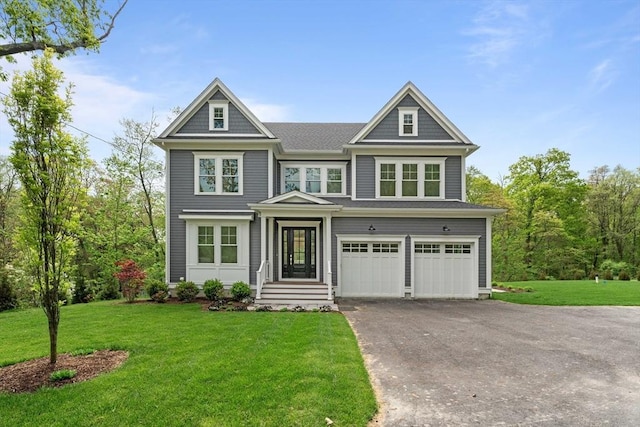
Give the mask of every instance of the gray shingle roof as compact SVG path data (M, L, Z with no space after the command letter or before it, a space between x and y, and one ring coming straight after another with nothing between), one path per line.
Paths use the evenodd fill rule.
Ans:
M332 150L341 151L343 145L348 143L367 123L285 123L267 122L263 124L279 139L285 151L310 150Z

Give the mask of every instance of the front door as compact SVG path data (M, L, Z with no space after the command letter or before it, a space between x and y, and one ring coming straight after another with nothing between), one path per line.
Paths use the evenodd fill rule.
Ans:
M312 279L316 278L316 227L282 227L282 258L283 262L282 269L282 278Z

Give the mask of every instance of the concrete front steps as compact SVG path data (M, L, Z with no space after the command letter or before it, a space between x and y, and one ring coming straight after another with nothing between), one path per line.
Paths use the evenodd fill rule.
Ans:
M256 299L254 305L269 305L273 307L277 306L279 307L284 306L293 307L298 305L310 308L318 308L324 305L334 305L333 297L329 300L327 296L327 285L323 283L313 282L299 282L295 283L287 282L273 282L264 284L262 290L261 299Z

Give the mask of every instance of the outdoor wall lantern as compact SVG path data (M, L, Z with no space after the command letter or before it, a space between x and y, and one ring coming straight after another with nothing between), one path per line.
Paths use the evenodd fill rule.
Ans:
M444 232L448 232L450 231L449 227L445 225L445 227L444 225L442 229L443 231Z
M374 231L377 229L372 225L374 224L371 224L368 229L370 231Z

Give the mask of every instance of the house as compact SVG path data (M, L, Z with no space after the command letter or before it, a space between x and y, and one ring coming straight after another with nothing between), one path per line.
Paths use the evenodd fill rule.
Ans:
M229 286L236 281L248 282L256 293L257 302L309 300L331 301L336 297L447 298L480 298L491 293L491 219L502 211L465 202L465 166L467 156L478 149L414 84L408 82L366 123L263 123L217 78L153 141L166 152L166 198L167 238L166 279L172 290L181 278L199 284L216 277Z

